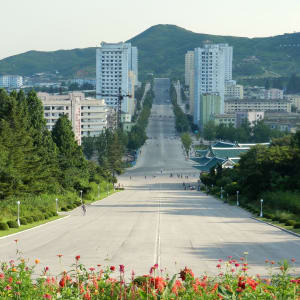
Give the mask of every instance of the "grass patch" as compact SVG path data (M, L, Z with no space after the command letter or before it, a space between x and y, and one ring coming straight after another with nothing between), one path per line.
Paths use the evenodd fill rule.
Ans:
M11 228L7 230L0 231L0 237L6 236L9 235L23 231L40 225L45 224L52 221L65 217L58 215L60 216L56 216L49 218L50 219L40 221L25 225L22 225L18 228Z
M257 219L268 223L273 224L284 229L286 229L290 231L295 233L300 234L300 228L295 229L295 228L292 227L294 226L290 226L283 224L285 223L281 223L278 221L274 221L270 219L265 218L261 218L257 217Z

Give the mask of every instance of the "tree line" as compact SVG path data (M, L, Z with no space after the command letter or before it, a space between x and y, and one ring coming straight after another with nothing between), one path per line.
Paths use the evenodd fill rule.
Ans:
M213 190L219 192L222 186L224 192L230 196L235 197L238 190L241 203L247 205L254 207L259 207L260 199L264 200L265 211L280 215L284 214L290 219L300 222L300 131L295 134L286 136L272 140L271 146L265 146L259 145L252 147L249 151L242 155L237 165L231 169L223 169L220 165L216 168L212 168L209 173L201 173L201 182L209 187L213 187Z
M87 158L90 159L95 156L103 173L107 174L120 174L123 170L125 166L121 159L127 151L134 151L143 146L147 138L146 129L151 111L154 94L151 88L145 96L142 108L138 116L135 124L129 133L124 132L121 128L113 131L108 129L96 137L83 137L83 151ZM141 102L141 92L139 98Z
M171 85L170 90L170 98L173 106L173 110L175 117L175 127L178 133L188 132L190 129L189 121L187 115L183 112L181 108L178 104L177 101L177 94L174 85Z
M271 138L276 138L281 137L287 133L272 129L268 126L262 121L258 121L251 125L248 121L244 121L239 127L235 128L233 124L229 124L229 126L223 124L215 125L214 121L210 121L204 125L202 136L205 140L211 141L219 139L231 142L237 141L241 143L258 143L269 142Z
M86 160L83 154L82 149L77 143L75 139L71 124L66 115L60 116L51 133L46 127L42 103L33 90L26 94L21 91L8 94L2 88L0 95L0 199L4 199L12 196L16 196L63 193L67 191L77 191L81 190L85 191L89 189L89 182L96 180L104 175L108 180L111 174L106 173L98 166L93 163Z

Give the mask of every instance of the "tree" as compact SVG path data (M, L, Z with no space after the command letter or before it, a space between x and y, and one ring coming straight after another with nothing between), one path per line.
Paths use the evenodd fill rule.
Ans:
M192 140L189 134L187 133L183 133L181 136L181 141L185 150L187 158L189 156L189 152L192 144Z
M94 152L94 144L95 138L90 136L87 136L82 138L82 142L83 152L84 154L87 158L89 161L92 157Z
M203 131L203 135L204 139L209 140L207 141L211 141L215 139L216 137L216 127L213 121L211 121L207 122L204 126Z

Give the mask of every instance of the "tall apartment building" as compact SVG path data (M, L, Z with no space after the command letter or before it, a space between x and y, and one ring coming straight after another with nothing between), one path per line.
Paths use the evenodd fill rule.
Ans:
M119 87L123 95L130 95L133 86L138 84L138 51L136 47L132 47L130 43L108 43L102 42L100 47L96 49L96 99L105 99L107 105L116 109L118 105L118 101ZM134 97L123 97L121 109L125 113L130 113ZM134 75L129 75L131 71ZM134 83L132 79L134 76Z
M201 94L208 93L214 94L218 93L221 98L220 107L220 113L224 113L225 80L232 80L232 47L230 47L226 44L207 44L202 48L196 48L194 52L194 113L193 117L194 124L200 126L202 122L201 121Z
M108 110L104 99L99 100L90 98L85 98L84 94L80 92L73 92L66 95L55 95L39 92L37 95L42 101L44 109L44 116L46 120L46 125L49 130L52 130L56 122L61 115L67 115L72 124L73 131L75 135L75 138L80 146L82 137L87 136L95 136L100 135L102 131L109 127L107 122L108 116Z
M18 75L0 75L0 88L14 89L19 88L23 86L23 77Z

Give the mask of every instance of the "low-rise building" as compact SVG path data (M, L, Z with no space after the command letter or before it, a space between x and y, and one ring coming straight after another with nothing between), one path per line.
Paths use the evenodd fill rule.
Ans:
M223 125L229 126L231 123L234 127L236 123L236 115L234 114L217 114L213 116L213 119L216 126L220 125L221 124L225 124Z
M216 114L220 114L221 112L221 104L222 100L220 95L217 93L206 93L200 95L200 114L199 112L200 118L199 123L201 131L205 125L208 121L212 120L214 115Z
M279 112L291 112L291 106L292 102L290 100L282 99L273 99L275 100L267 99L245 99L241 100L233 99L229 99L225 100L225 113L232 113L242 111L260 111L264 112L268 111Z
M294 95L288 94L290 95L285 95L284 98L291 101L293 106L295 107L297 111L300 111L300 95Z
M21 88L23 85L23 77L18 75L0 75L0 88L14 89Z
M236 124L235 122L236 127L240 127L245 120L247 120L250 124L250 126L254 126L256 122L260 121L264 119L264 112L260 111L249 111L245 112L237 112L235 113L236 117Z
M283 90L273 88L271 89L265 90L264 94L264 98L267 99L281 99L285 98L283 96Z
M225 86L225 99L243 99L244 97L244 90L242 85L238 85L237 86L236 81L232 80L228 81L226 81Z
M298 130L300 130L300 114L296 113L289 113L279 112L281 113L267 112L269 113L265 113L265 117L264 122L267 125L272 129L275 129L284 132L294 133Z
M73 92L66 95L55 95L39 92L38 96L41 100L43 104L45 117L48 129L52 130L56 122L61 115L66 115L71 122L76 141L77 141L80 146L82 137L89 136L96 136L100 135L102 131L108 128L107 120L108 112L106 104L104 100L100 100L89 98L85 98L84 94L80 92Z

